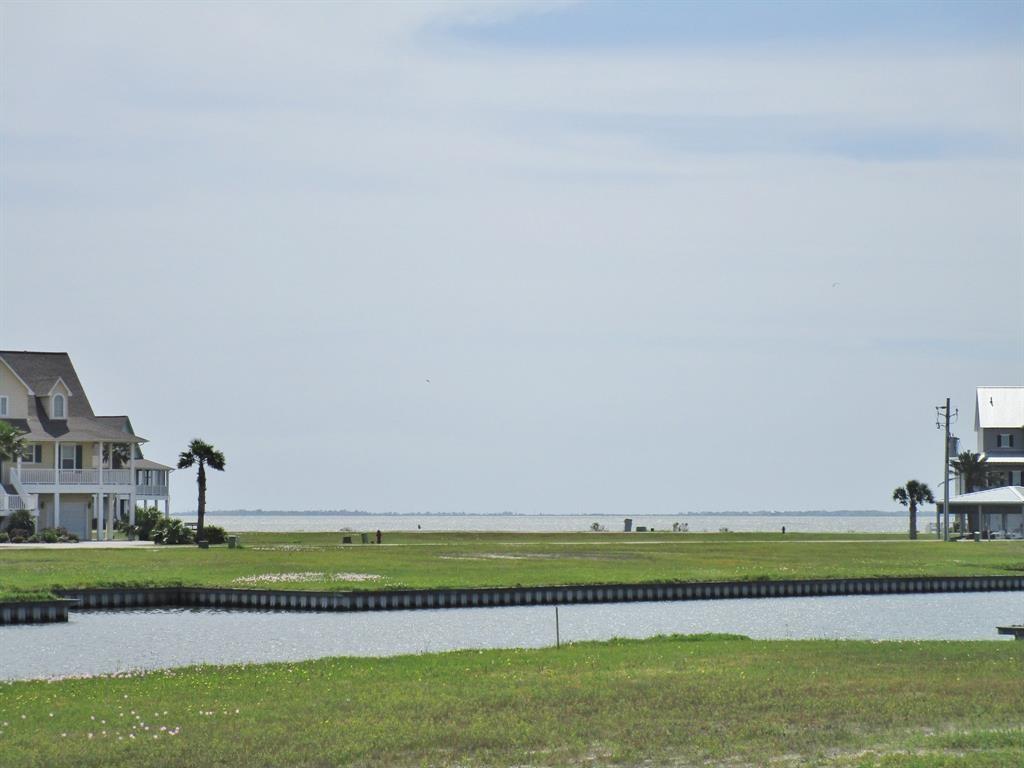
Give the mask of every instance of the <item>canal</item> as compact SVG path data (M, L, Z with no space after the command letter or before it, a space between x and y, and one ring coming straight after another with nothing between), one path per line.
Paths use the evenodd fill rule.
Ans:
M120 610L72 611L68 623L0 627L0 680L67 677L167 668L199 663L222 664L304 660L329 656L383 656L485 648L531 648L555 645L555 608L550 606L352 613L321 613L177 608ZM564 605L559 608L561 642L603 640L615 637L642 638L662 634L724 632L742 634L758 639L999 640L995 626L1024 621L1024 592L987 592L752 599Z

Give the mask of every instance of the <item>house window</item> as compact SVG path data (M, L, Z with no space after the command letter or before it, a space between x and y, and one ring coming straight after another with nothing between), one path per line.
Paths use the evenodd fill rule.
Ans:
M76 469L80 468L78 458L80 451L80 447L74 444L64 443L60 445L60 469Z
M1011 433L1001 433L997 435L997 448L1010 448L1014 447L1014 435Z
M36 464L42 464L42 445L37 444L26 446L22 459L23 463Z
M53 395L52 406L52 418L59 419L65 418L65 400L64 396L60 394Z
M0 396L0 417L7 416L8 412L8 398L5 396Z
M1016 486L1024 486L1024 470L1011 470L1009 473L1009 478L1010 480L1009 485Z

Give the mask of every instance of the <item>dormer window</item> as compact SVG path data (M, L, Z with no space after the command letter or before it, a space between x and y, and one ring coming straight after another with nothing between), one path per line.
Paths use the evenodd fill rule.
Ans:
M1011 433L1001 433L997 435L997 448L1010 448L1014 447L1014 435Z
M66 407L66 403L64 395L60 394L54 394L52 400L52 418L57 419L65 419L66 417L65 411Z

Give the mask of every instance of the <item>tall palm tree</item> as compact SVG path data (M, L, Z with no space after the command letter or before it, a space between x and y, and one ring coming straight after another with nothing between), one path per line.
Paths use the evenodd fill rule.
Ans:
M893 500L898 502L902 505L909 507L909 539L917 539L917 511L918 505L926 503L934 503L934 499L931 491L927 485L916 480L909 480L905 486L897 487L893 493Z
M950 465L963 482L964 492L969 493L977 489L984 489L987 483L989 474L987 464L987 458L978 453L964 451L950 461Z
M196 541L202 541L203 535L206 500L206 470L207 466L219 471L224 471L226 462L223 453L217 450L210 444L198 439L193 439L189 445L188 450L181 453L177 465L179 469L189 468L198 464L197 482L198 486L198 519Z

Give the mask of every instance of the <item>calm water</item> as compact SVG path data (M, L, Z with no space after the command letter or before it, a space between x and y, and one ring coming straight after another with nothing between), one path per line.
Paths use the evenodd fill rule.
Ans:
M0 679L24 679L99 674L207 663L218 664L304 660L329 656L379 656L467 649L551 646L555 643L554 606L462 609L355 613L299 613L173 609L72 612L69 623L0 627ZM760 639L997 640L996 625L1024 621L1024 592L824 597L560 606L559 610L562 641L601 640L616 637L640 638L670 633L732 632Z
M547 515L332 515L211 515L206 516L209 522L232 531L338 531L344 528L356 531L381 530L385 532L418 530L434 531L558 532L580 532L589 530L592 523L598 522L610 531L622 531L624 516ZM846 532L901 533L906 530L906 518L899 516L762 516L732 515L728 516L696 515L652 516L633 516L634 524L668 532L674 523L687 523L691 532L716 532L724 527L732 531L760 532L779 531L783 525L788 532ZM193 521L197 518L193 515L180 515L183 520ZM921 517L919 523L922 533L928 520Z

